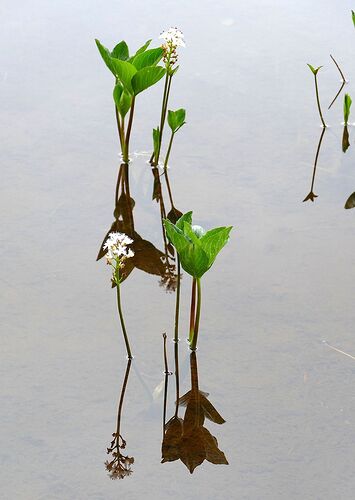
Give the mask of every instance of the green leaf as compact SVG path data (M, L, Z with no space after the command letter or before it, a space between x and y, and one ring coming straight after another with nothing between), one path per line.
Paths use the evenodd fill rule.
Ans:
M355 13L352 9L352 20L355 28Z
M308 64L307 65L310 69L314 75L318 75L317 74L320 68L322 68L322 66L317 67L319 68L314 68L312 65Z
M164 220L164 225L166 230L167 236L178 252L183 252L188 245L190 245L190 243L183 233L183 232L167 219Z
M232 227L222 227L213 229L205 233L203 229L198 226L192 226L192 212L188 212L181 217L175 225L166 219L164 222L168 238L174 246L179 256L181 264L184 270L194 277L199 278L211 267L217 255L227 242Z
M192 216L193 212L191 211L189 211L181 216L176 223L176 227L182 230L184 226L184 223L187 222L191 225L192 223Z
M119 82L115 87L113 93L113 97L117 108L122 118L124 118L131 106L132 102L132 97L127 91L123 89L122 85Z
M186 122L185 121L186 112L185 109L180 108L182 109L175 110L177 111L168 110L168 123L173 133L177 132Z
M155 128L157 129L153 129L153 140L154 152L154 156L157 156L158 148L159 148L159 144L160 134L159 127Z
M352 100L349 94L345 94L344 97L344 104L343 108L344 114L344 118L345 126L346 124L347 126L350 113L351 103L352 105Z
M115 76L116 74L114 64L113 65L111 54L109 50L104 46L102 45L98 39L95 39L96 44L101 56L104 61L106 65Z
M159 66L158 67L154 66L149 66L140 70L133 76L132 81L132 85L134 96L145 90L159 81L163 77L165 73L165 69Z
M148 50L143 52L139 54L133 58L132 63L136 68L138 70L142 69L149 66L156 66L163 56L163 52L162 48L158 47L158 48Z
M120 60L127 60L129 57L129 50L127 45L125 41L121 41L121 42L117 44L114 48L111 53L111 56Z
M138 49L132 59L143 52L145 52L148 47L150 44L152 40L153 39L151 39L147 41L143 46Z
M126 61L122 61L118 59L111 58L115 73L114 73L119 81L128 92L133 93L132 85L131 81L134 76L137 72L136 68L133 65Z
M232 226L227 227L221 227L213 229L209 231L199 239L204 250L209 256L209 267L211 267L215 260L218 254L226 244L229 239L229 235L232 229Z

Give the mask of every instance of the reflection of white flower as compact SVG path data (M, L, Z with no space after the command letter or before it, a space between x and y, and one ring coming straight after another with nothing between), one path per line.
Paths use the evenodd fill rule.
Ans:
M179 29L175 27L171 27L160 35L159 38L164 39L166 43L173 46L174 47L178 47L180 46L185 47L184 37L183 33Z
M120 261L134 256L134 252L129 248L127 246L134 242L133 240L123 233L115 232L110 233L103 247L104 250L107 250L106 255L107 262L111 264L113 260Z

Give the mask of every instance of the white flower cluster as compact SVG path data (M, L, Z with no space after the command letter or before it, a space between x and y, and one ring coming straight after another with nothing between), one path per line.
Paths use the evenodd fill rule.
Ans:
M133 240L123 233L115 232L110 233L103 247L106 251L107 248L106 257L109 264L112 264L113 261L121 261L127 258L130 258L134 256L134 252L127 246L133 243Z
M185 47L184 37L183 33L179 29L175 27L172 27L160 34L159 38L164 39L166 43L174 47Z

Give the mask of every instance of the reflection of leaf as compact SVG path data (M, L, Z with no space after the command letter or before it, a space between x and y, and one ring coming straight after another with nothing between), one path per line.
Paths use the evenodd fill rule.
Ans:
M342 141L342 151L345 153L349 147L350 146L349 139L349 135L347 126L345 125L344 127Z
M162 260L165 256L162 252L155 247L152 243L139 237L135 239L132 245L133 250L135 255L131 260L133 261L135 266L146 273L155 275L164 276L166 271L166 266Z
M203 435L206 453L206 458L210 463L217 464L223 464L228 465L228 462L226 458L224 453L218 448L218 443L216 438L210 434L210 432L205 428L201 429Z
M182 429L183 419L176 417L172 417L165 425L165 432L162 445L162 463L167 462L174 461L179 459L179 442L181 438L182 434Z
M192 475L194 470L197 466L201 465L206 458L206 452L204 442L203 435L201 431L201 427L195 429L191 429L188 433L184 434L180 442L179 451L181 461L186 465Z
M207 398L209 394L202 391L198 391L198 402L205 417L217 424L222 424L226 422L223 418ZM195 396L196 391L194 390L189 391L183 396L179 400L179 406L187 406Z
M355 207L355 192L350 195L350 196L347 200L344 207L346 209L351 209Z
M173 223L174 224L181 218L183 214L179 210L174 207L173 206L167 215L167 219Z

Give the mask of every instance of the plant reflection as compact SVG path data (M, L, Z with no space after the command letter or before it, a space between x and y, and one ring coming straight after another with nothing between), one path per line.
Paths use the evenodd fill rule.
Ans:
M351 194L347 200L344 207L346 209L351 209L355 207L355 192Z
M317 164L320 151L323 139L325 132L325 128L323 128L320 136L315 157L313 170L311 184L310 191L306 197L304 198L303 202L310 200L314 203L315 198L319 196L314 193L314 186L316 174Z
M132 361L132 359L128 359L123 383L120 396L118 408L116 430L112 435L113 439L107 449L107 454L110 455L110 460L106 460L105 465L111 479L121 479L132 474L132 470L131 467L134 462L134 458L123 454L122 452L126 447L126 443L121 434L121 423L122 409Z
M345 153L349 147L350 145L349 138L349 134L347 125L344 125L342 140L342 151Z
M161 277L161 284L169 291L175 290L176 286L175 264L173 256L169 255L167 242L164 240L165 248L164 253L159 250L149 241L144 239L135 231L133 211L135 204L134 199L130 197L129 175L128 164L122 163L119 169L115 195L115 207L113 215L115 219L104 238L97 256L97 260L101 259L105 255L106 251L104 245L110 233L115 232L126 233L133 241L131 247L134 252L134 256L126 261L125 266L122 270L122 282L130 275L134 268L139 269L149 274L156 275Z
M197 359L196 352L191 352L190 357L191 385L191 390L181 397L176 399L175 411L174 415L166 424L164 421L164 432L162 446L162 463L175 461L180 459L192 474L196 467L200 465L206 460L214 464L229 464L223 452L219 449L217 440L204 425L206 418L217 424L223 424L225 421L208 399L208 394L199 390ZM184 419L178 416L179 406L185 407ZM166 398L163 405L166 406ZM175 347L177 350L177 343Z

